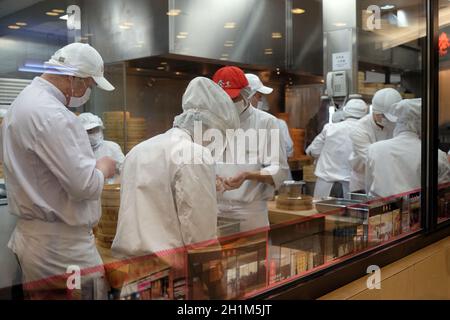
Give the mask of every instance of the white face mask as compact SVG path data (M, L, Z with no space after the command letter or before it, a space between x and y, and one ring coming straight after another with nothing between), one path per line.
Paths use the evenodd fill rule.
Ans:
M237 108L240 115L245 112L248 108L248 104L243 100L240 101L236 103L235 104L236 108Z
M99 147L102 144L104 139L103 134L102 132L98 132L96 133L87 135L89 136L89 140L92 148L95 149Z
M82 106L88 102L90 98L91 92L92 91L91 88L87 88L85 94L81 97L74 97L73 94L73 81L72 84L72 95L70 98L70 100L68 106L70 108L78 108ZM83 82L84 84L84 79Z
M257 108L259 110L263 110L264 112L264 104L261 100L259 103L258 101Z

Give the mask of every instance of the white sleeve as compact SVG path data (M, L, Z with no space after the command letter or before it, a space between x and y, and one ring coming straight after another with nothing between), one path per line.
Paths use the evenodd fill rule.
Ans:
M366 185L365 189L368 195L372 196L376 196L373 192L374 178L374 173L375 167L374 158L372 152L372 148L369 147L366 155L367 161L365 165L365 185Z
M216 240L217 236L217 216L218 212L216 194L215 171L213 165L205 164L185 164L180 167L175 176L175 199L182 237L185 245L192 245L211 240Z
M112 157L117 163L116 167L120 174L121 170L122 171L124 160L125 162L125 156L122 151L121 147L116 143L112 143L111 148L112 153Z
M266 139L265 143L260 145L260 153L262 150L262 163L263 167L262 172L269 175L273 178L276 190L278 190L284 181L288 180L289 176L290 170L287 159L286 150L282 140L282 137L276 118L270 120L267 126ZM273 146L275 152L272 152L272 144L277 142L272 140L277 138L278 142L278 153L275 149L276 145Z
M319 158L325 144L327 131L329 124L327 124L319 135L315 138L311 144L306 150L306 154L311 156L315 158Z
M280 128L280 132L282 139L284 145L286 149L286 154L288 158L293 156L294 152L294 144L292 139L290 135L289 129L285 121L280 119L279 119L278 123Z
M88 200L98 200L101 195L104 183L104 177L101 171L96 168L96 162L86 133L79 122L61 113L57 113L45 124L43 130L38 134L34 151L40 159L56 177L65 191L75 200L81 201Z
M369 136L367 132L365 132L359 128L357 128L351 133L351 138L353 145L353 152L351 156L350 161L352 167L355 172L364 173L367 160L369 147L371 146L371 141Z

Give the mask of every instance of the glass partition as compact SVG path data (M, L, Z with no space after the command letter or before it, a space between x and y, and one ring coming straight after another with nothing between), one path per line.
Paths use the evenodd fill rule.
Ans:
M439 158L440 163L446 160L450 161L448 154L450 154L450 138L449 134L450 126L450 116L449 112L450 108L448 100L447 86L449 85L450 65L449 53L450 43L449 37L450 31L450 4L446 1L439 1L440 6L439 7L439 56L439 139L440 143ZM441 179L443 174L446 174L440 170L438 192L438 223L442 223L450 219L450 208L448 207L450 198L449 184Z
M323 33L323 1L274 1L270 0L228 1L157 1L162 7L145 1L79 1L82 25L77 34L68 28L66 13L70 1L36 1L35 5L18 8L0 19L0 101L0 109L7 110L17 94L36 76L45 71L43 64L57 49L76 40L93 44L105 58L105 76L117 89L112 93L95 89L89 102L79 112L90 112L102 118L104 139L118 144L125 155L140 143L172 129L174 117L182 112L183 94L192 79L199 76L211 78L222 65L239 65L248 73L257 74L266 85L274 89L273 93L263 99L265 110L284 122L293 144L288 160L292 177L266 200L269 226L243 232L240 227L246 222L218 214L216 239L179 248L167 245L167 250L134 256L125 256L111 250L119 222L121 185L106 185L102 195L101 217L95 232L97 248L103 263L80 271L84 278L105 271L109 299L140 300L163 299L243 299L252 298L337 265L371 250L376 250L421 231L421 151L420 112L410 114L399 109L410 111L421 103L423 80L422 57L425 41L425 0L384 2L375 0L356 1L348 19L332 21L336 37ZM85 293L66 286L71 274L58 274L48 279L23 283L26 297L38 299L80 299ZM380 105L373 98L382 89L395 89L399 98L408 99L420 98L413 103ZM449 220L449 181L444 181L440 187L440 221ZM441 89L440 107L442 151L450 150L450 139L445 138L445 90ZM349 52L332 52L330 60L323 57L332 44L339 45L343 32L350 43ZM441 38L441 86L445 86L446 55L444 23ZM334 74L323 78L322 71L330 66ZM146 25L156 15L158 23ZM4 288L16 284L16 280L5 283ZM348 88L344 95L338 95L343 86ZM11 271L15 275L20 269L15 265ZM7 238L0 245L6 248ZM15 261L11 252L8 260Z

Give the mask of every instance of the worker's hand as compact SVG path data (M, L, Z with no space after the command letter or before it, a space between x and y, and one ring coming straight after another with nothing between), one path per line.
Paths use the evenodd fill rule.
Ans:
M226 191L224 183L224 178L220 177L221 176L216 176L216 189L217 193L224 193Z
M243 172L232 178L230 178L224 181L224 184L226 191L230 191L239 189L242 185L247 179L248 177L248 173L244 172Z
M116 161L109 157L104 157L100 159L97 162L96 168L102 172L105 178L106 179L110 179L114 177L116 170Z

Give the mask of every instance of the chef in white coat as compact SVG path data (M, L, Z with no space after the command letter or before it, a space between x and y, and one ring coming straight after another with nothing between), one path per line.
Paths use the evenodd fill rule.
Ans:
M235 67L226 67L219 70L214 77L214 81L219 84L232 99L240 115L240 130L233 137L226 150L224 162L218 164L218 175L225 179L225 186L228 191L222 194L219 200L220 215L241 220L240 228L241 232L264 228L269 226L267 201L273 199L274 193L289 176L289 168L285 148L281 142L277 118L267 113L252 107L250 100L254 93L251 89L243 71Z
M374 143L392 138L396 120L395 116L391 115L389 111L393 105L401 101L402 97L395 89L387 88L377 92L372 100L371 113L363 118L355 124L355 128L351 135L353 146L353 151L350 157L350 162L352 166L352 174L350 184L350 191L353 192L365 193L365 167L367 160L367 156L368 148Z
M106 283L101 278L103 274L102 261L97 251L92 230L97 224L100 218L100 200L105 178L113 177L116 163L110 158L95 159L87 134L76 115L69 111L68 107L74 108L79 107L88 101L91 90L95 86L108 92L115 89L103 76L103 61L99 53L89 45L77 43L67 46L57 51L46 65L53 70L35 79L14 101L3 123L2 134L4 162L10 213L18 217L17 225L8 245L16 255L22 270L24 283L45 279L66 274L72 265L82 270L93 267L98 267L96 274L81 275L81 289L83 299L105 298ZM48 279L47 290L53 283Z
M306 150L307 154L317 159L317 162L315 174L317 178L314 195L315 198L322 198L329 197L333 187L336 183L341 184L344 198L348 198L350 190L351 167L349 158L353 151L353 145L350 137L357 121L367 115L369 108L363 100L358 99L354 99L349 101L343 109L344 121L333 124L327 124L323 130Z
M104 136L103 132L104 128L103 121L97 116L91 113L82 113L79 117L82 124L87 132L91 146L93 150L96 159L100 159L104 157L110 157L116 161L116 173L114 177L106 181L107 184L120 184L120 174L121 170L125 157L121 148L118 144L112 141L108 141L104 140Z
M246 77L249 83L250 88L254 94L250 101L253 107L265 112L270 113L270 106L268 105L266 96L272 94L274 90L272 88L265 86L257 75L251 74L246 74ZM288 158L293 156L294 152L294 144L290 135L289 129L287 123L283 120L277 118L278 125L280 130L280 134L281 140L286 150L286 155Z
M421 163L422 158L421 137L421 131L422 123L421 119L422 103L422 99L414 99L403 101L393 107L392 114L398 118L394 133L394 138L389 140L378 142L369 147L367 164L366 169L366 176L368 195L375 197L387 197L397 195L415 190L421 188L421 172L422 168ZM450 182L450 166L445 153L439 150L439 173L438 171L439 184Z
M199 141L195 125L201 123L204 130L216 129L224 138L227 130L236 130L239 126L238 114L231 100L220 87L207 78L196 78L189 85L183 97L183 114L175 118L174 128L164 134L157 136L138 145L127 155L122 172L122 181L121 202L117 232L112 248L114 252L128 256L141 256L153 253L158 254L164 250L177 249L185 246L216 239L217 235L217 202L215 162L204 141Z

